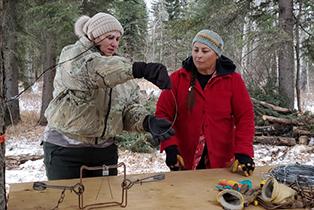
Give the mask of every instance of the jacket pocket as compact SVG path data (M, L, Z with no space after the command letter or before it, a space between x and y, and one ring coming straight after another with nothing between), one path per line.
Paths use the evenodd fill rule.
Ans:
M85 137L92 137L99 136L102 134L104 126L104 120L101 116L100 109L96 104L94 100L90 99L84 99L75 96L70 90L67 90L62 92L55 98L51 101L45 113L49 126L58 130L66 134L70 134L77 135Z

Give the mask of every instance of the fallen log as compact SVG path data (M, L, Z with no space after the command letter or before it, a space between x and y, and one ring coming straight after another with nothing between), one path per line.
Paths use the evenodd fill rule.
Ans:
M268 121L272 123L276 123L288 125L293 125L302 126L305 124L294 119L290 119L284 118L275 117L267 115L263 115L262 118L264 121Z
M273 110L278 112L285 113L287 114L293 112L290 109L278 106L262 101L260 101L254 98L251 98L253 102L253 103L257 103L262 105L263 106L267 108L269 108Z
M255 126L255 135L258 136L262 136L260 135L267 136L287 136L287 134L291 134L292 132L293 126L291 125L286 125L276 124L272 124L274 125L264 126Z
M311 133L311 131L307 130L297 127L293 127L293 136L299 136L303 135L310 136L314 136L314 133Z
M6 168L9 169L15 168L24 163L30 160L33 161L38 160L43 158L43 155L14 155L10 155L5 157L6 164Z
M255 132L267 133L275 130L275 127L271 125L269 126L255 126Z
M281 146L292 146L296 145L296 141L295 138L287 137L268 136L255 136L254 139L254 143L261 144L265 144Z

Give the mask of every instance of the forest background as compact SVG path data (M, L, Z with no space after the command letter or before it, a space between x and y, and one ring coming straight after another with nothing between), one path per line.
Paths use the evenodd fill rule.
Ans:
M181 61L191 54L191 42L195 34L201 29L208 28L220 34L225 42L224 54L232 59L237 66L237 71L242 74L253 100L255 109L256 135L254 141L255 162L257 166L296 163L314 164L314 115L308 111L314 112L314 0L149 0L149 9L143 0L0 0L0 135L6 133L6 141L0 136L0 208L4 209L5 182L12 183L39 180L46 180L43 158L43 152L39 142L47 122L43 114L52 97L54 75L59 53L64 46L73 43L77 40L73 30L74 21L81 15L92 16L98 12L108 12L118 18L125 30L118 53L134 61L159 62L167 66L169 73L181 66ZM149 144L150 135L122 133L119 140L119 161L127 163L128 173L148 173L160 171L169 171L164 162L165 157ZM144 104L150 112L154 112L158 93L150 94L151 86L139 81L143 91ZM265 140L269 143L279 143L279 146L265 144ZM31 106L26 105L31 102Z
M35 121L36 125L29 129L37 130L38 126L43 126L47 123L43 114L52 97L53 81L58 55L64 46L75 42L77 38L74 33L73 26L76 19L82 15L92 16L98 12L108 12L117 17L124 27L125 32L118 53L134 61L159 62L167 66L169 73L181 66L181 61L191 54L191 42L195 34L201 29L208 28L215 31L222 36L225 42L224 54L232 59L237 66L237 71L241 73L251 94L252 98L296 111L298 116L314 108L314 0L152 0L148 9L144 0L79 0L0 0L0 20L1 24L0 37L1 58L0 62L1 78L4 82L4 88L0 91L5 101L5 125L12 134L16 127L11 126ZM42 84L41 98L39 115L21 115L21 98L31 92L33 84ZM140 134L125 133L121 135L120 147L142 152L153 151L149 144L145 144L148 136ZM145 105L152 113L155 108L156 94L146 96ZM309 125L310 132L314 133L314 123ZM256 114L261 110L255 109ZM24 134L22 129L19 133Z
M134 61L141 60L148 62L160 62L167 66L170 72L180 67L182 60L190 55L192 38L200 29L207 28L215 31L221 35L225 41L224 54L232 59L238 67L237 70L243 75L252 97L292 109L303 111L313 103L314 62L314 25L313 0L202 0L195 1L185 0L153 0L149 11L144 0L51 0L47 1L39 0L10 1L6 0L1 0L4 9L1 17L3 25L3 65L5 72L6 124L16 123L20 122L19 99L19 84L28 89L35 81L43 80L43 90L39 124L45 126L46 120L43 114L49 102L52 98L52 84L55 73L55 67L61 50L66 44L74 43L77 39L73 31L73 24L80 15L87 15L91 16L100 11L111 13L119 19L125 30L119 53Z

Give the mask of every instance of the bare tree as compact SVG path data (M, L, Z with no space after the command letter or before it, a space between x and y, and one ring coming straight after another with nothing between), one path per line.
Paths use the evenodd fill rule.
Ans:
M16 7L17 1L8 1L8 4L5 10L4 20L4 24L3 29L5 34L8 34L4 38L4 52L3 50L4 55L5 75L5 96L7 100L10 99L18 94L18 74L17 55L16 57L17 51L17 35L16 31L17 23L17 14ZM5 121L6 125L13 124L17 124L20 120L19 102L18 98L7 103L5 113Z
M4 72L5 72L3 48L4 48L3 43L4 32L3 31L3 24L4 10L9 1L10 0L0 0L0 134L3 138L4 132L5 134L4 113ZM5 145L4 141L0 143L0 209L6 209L6 205L7 203L6 199L5 180Z
M282 95L287 99L287 104L290 109L294 109L294 95L295 87L294 64L294 58L293 35L293 28L294 24L293 13L293 0L279 0L279 26L282 32L282 36L283 40L280 47L279 52L279 90Z

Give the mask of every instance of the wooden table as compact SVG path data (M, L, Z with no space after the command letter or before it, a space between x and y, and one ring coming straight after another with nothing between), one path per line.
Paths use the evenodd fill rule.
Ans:
M196 209L223 209L216 201L217 190L215 190L215 186L220 179L230 179L238 181L246 178L230 172L226 169L209 169L206 170L171 172L165 174L165 179L161 181L145 183L141 185L137 184L128 190L127 205L125 209L132 210L151 210ZM10 210L42 210L53 209L56 205L60 197L61 190L52 189L48 189L39 192L32 189L32 183L11 184L8 205ZM124 176L116 176L114 177L101 177L84 179L83 183L85 187L84 196L84 205L110 201L121 201L121 183ZM78 197L74 192L66 191L63 202L59 205L59 209L78 209ZM254 185L258 185L264 172L270 168L264 167L258 167L250 178ZM48 181L47 184L67 185L72 186L80 181L77 179L68 180ZM153 174L142 174L140 175L132 175L126 177L133 181ZM114 207L98 208L99 209L122 209L119 205ZM256 207L251 205L246 210L255 209L264 209L259 206Z

